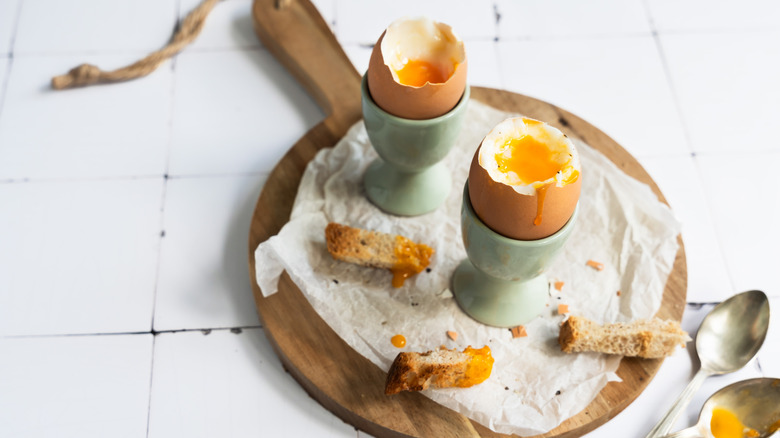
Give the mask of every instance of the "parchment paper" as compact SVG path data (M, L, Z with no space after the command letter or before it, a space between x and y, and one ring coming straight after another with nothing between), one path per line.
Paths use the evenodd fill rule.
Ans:
M386 371L400 350L390 344L391 337L401 333L408 341L403 351L427 351L443 345L449 348L490 345L495 361L491 378L469 389L427 389L424 395L477 421L496 432L529 435L545 433L587 406L608 381L616 381L620 357L592 353L562 354L556 341L563 316L557 314L557 303L569 304L570 314L582 315L602 323L651 317L657 310L678 248L676 237L681 229L668 207L659 202L649 187L627 176L596 150L576 140L582 163L582 187L579 219L565 248L547 273L550 282L564 281L561 292L551 287L549 309L526 326L528 337L513 339L509 330L485 326L472 320L461 311L448 289L451 273L465 256L460 229L461 196L471 159L482 138L499 122L514 115L472 101L459 139L445 160L452 172L452 189L446 204L432 213L410 219L384 214L365 198L361 182L364 171L375 156L361 121L334 147L320 151L308 166L303 177L289 223L255 250L257 281L265 296L276 293L279 276L285 269L329 326L358 352ZM402 288L392 289L390 272L357 266L334 260L325 249L324 229L330 221L400 235L435 248L430 270L409 279ZM606 265L600 272L585 264L591 259ZM457 342L446 337L447 330L458 332Z

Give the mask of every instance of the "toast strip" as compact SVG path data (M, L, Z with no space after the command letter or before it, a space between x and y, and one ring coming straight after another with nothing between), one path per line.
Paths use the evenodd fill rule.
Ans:
M661 358L671 355L677 347L684 346L691 339L686 332L681 329L679 323L675 321L664 321L656 318L647 320L638 320L628 323L613 323L602 326L584 317L570 316L561 326L559 334L559 344L563 352L570 353L590 351L627 356L635 356L645 358Z
M414 352L401 352L395 359L388 373L385 388L385 394L389 395L396 394L402 391L420 391L429 388L469 387L481 383L489 377L492 371L493 360L489 346L485 346L480 349L475 349L469 346L462 352L454 350L441 349L422 353Z
M390 270L394 274L393 287L399 287L403 285L405 279L420 272L428 266L434 250L427 245L416 243L405 237L351 227L335 223L329 223L325 230L325 235L328 251L336 259L363 266L386 269Z

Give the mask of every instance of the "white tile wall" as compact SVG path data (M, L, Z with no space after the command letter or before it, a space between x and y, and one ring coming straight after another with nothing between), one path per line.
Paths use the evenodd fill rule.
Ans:
M537 41L500 41L498 48L502 77L507 89L551 102L584 118L612 137L632 154L638 157L677 153L688 150L684 133L655 42L651 36L620 38L589 38Z
M325 116L289 74L264 50L241 51L189 53L183 54L177 59L170 174L181 175L262 172L271 171L286 150Z
M11 47L17 20L20 0L5 0L0 2L0 56L7 56L11 51Z
M709 30L728 31L752 29L777 28L777 24L780 20L780 4L774 1L744 0L737 3L727 0L645 0L651 17L656 28L661 31L694 31Z
M105 437L132 438L142 437L146 435L152 364L152 334L136 335L83 336L7 339L0 339L0 428L4 437L64 437L101 438Z
M356 437L357 433L354 428L335 417L318 404L286 374L261 329L244 329L239 333L223 330L214 330L207 334L200 331L157 335L155 345L154 369L148 438L211 437L227 434L244 437L281 436Z
M780 118L780 90L777 79L780 75L780 29L776 31L747 32L739 33L662 35L660 39L668 64L674 86L691 140L693 150L699 152L728 152L777 150L777 141L773 139L777 122Z
M151 330L151 315L159 248L163 178L53 183L28 183L0 184L0 243L0 336L122 332L142 332Z
M498 37L503 38L534 38L587 36L649 34L651 30L648 18L641 0L597 0L584 2L575 0L532 0L526 1L496 0L496 9L500 16L498 23Z
M74 90L53 91L49 86L51 77L62 74L83 62L89 62L102 66L119 66L133 60L133 55L57 55L53 56L15 56L8 80L0 127L0 179L87 177L120 177L158 175L164 173L169 141L171 89L171 68L165 65L147 77L132 82Z
M252 0L222 0L210 13L200 34L194 42L184 50L186 51L209 50L222 50L240 48L256 48L262 46L254 32L251 13ZM200 0L181 0L180 16L182 20L203 1Z
M769 153L743 154L703 154L697 157L708 202L713 213L715 227L736 292L751 289L760 289L772 296L780 296L780 278L777 274L778 256L777 250L780 246L780 230L777 226L780 215L780 191L769 189L775 185L777 180L773 173L759 171L760 167L772 168L780 165L780 151Z
M777 327L780 327L780 297L775 296L770 299L770 329L762 349L758 354L758 358L763 374L768 377L780 378L780 351L777 347L780 343L780 332Z
M5 93L7 76L8 71L12 62L11 58L5 57L0 57L0 117L2 114L2 104Z
M16 54L43 53L50 54L54 53L97 52L153 51L163 47L170 39L176 23L176 0L117 0L109 2L98 0L74 0L65 2L57 0L23 0L14 50Z
M398 0L390 2L378 0L339 0L336 12L336 35L343 44L359 43L373 45L391 22L404 16L415 17L421 15L452 26L456 34L464 40L479 39L493 39L496 35L494 6L489 2L474 2L466 0L431 0L427 1L411 0Z
M164 215L165 236L162 240L160 267L156 298L154 329L158 331L199 328L251 326L260 324L252 295L246 261L248 236L252 214L265 177L251 175L237 176L170 179L167 185Z
M473 40L465 42L467 52L468 66L468 83L471 85L502 89L502 84L500 64L498 56L497 43L490 40Z

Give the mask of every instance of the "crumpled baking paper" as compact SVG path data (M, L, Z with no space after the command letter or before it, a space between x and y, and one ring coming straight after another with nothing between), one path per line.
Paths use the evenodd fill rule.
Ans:
M660 307L663 291L677 251L680 227L669 208L658 200L649 187L624 174L602 154L576 139L583 169L579 217L566 247L547 272L549 282L564 281L561 292L551 286L549 308L526 326L528 337L513 338L509 330L481 325L461 311L448 289L450 278L458 263L466 257L460 230L461 197L473 154L484 136L499 122L513 115L471 100L462 133L445 160L452 172L452 190L445 204L432 213L412 218L387 215L365 199L361 176L376 155L369 142L363 123L359 121L335 147L320 151L309 164L302 179L289 222L279 232L255 249L257 281L265 297L277 292L278 278L285 269L318 313L352 348L386 371L399 351L428 351L443 346L457 348L490 346L496 362L489 380L470 388L430 389L423 392L426 396L500 433L527 435L544 434L586 407L609 381L620 381L616 373L621 357L594 353L563 354L556 341L563 316L557 313L557 303L568 304L571 313L603 323L652 317ZM323 232L329 221L404 236L435 248L430 269L408 279L402 288L392 289L390 272L335 261L327 251ZM396 333L406 336L407 346L400 350L389 341ZM585 264L589 259L605 264L600 272ZM458 332L457 342L447 338L446 331Z

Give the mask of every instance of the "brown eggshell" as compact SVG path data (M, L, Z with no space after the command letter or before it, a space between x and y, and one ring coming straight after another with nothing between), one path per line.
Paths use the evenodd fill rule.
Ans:
M562 228L572 215L579 199L581 184L581 176L574 182L561 187L553 185L548 188L544 199L541 224L533 225L537 214L538 195L529 196L518 193L510 186L493 180L488 173L479 163L479 146L470 166L468 182L470 201L477 216L492 230L506 237L518 240L536 240L550 236Z
M437 84L427 83L420 87L407 86L396 82L390 69L385 63L381 50L381 46L385 33L383 32L373 49L367 72L367 81L370 95L376 104L385 111L398 117L418 120L434 118L445 114L456 106L464 92L466 84L467 68L467 59L457 65L455 71L446 82Z

